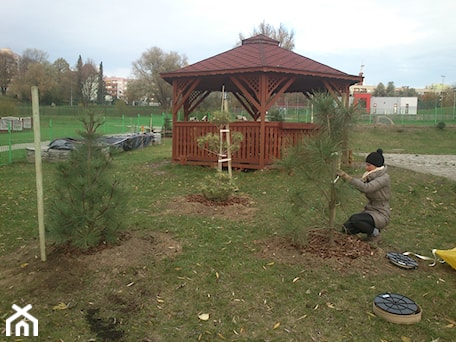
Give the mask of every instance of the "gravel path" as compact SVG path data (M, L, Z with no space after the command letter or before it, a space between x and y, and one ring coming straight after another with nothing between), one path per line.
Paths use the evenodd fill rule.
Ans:
M385 164L397 167L399 167L423 173L444 177L456 181L456 155L430 155L408 154L389 154L385 153L384 156L385 160ZM364 158L368 154L362 154Z
M425 173L448 178L456 181L456 155L429 155L407 154L384 154L386 164L412 170L418 172Z

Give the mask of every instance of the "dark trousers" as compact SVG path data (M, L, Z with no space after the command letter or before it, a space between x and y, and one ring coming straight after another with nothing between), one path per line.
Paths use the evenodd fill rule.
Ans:
M375 228L375 224L374 220L370 214L363 212L362 213L354 214L343 224L349 234L353 234L364 233L370 235L372 234Z

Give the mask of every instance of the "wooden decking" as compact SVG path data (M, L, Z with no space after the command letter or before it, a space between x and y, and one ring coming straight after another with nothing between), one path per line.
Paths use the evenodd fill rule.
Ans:
M234 168L249 169L261 169L272 164L276 159L280 159L284 148L297 143L301 139L317 131L317 126L313 124L303 123L269 122L264 123L265 137L261 140L261 127L260 122L252 121L243 121L230 123L230 130L241 132L244 137L239 150L232 155L232 165ZM198 147L197 142L198 138L205 135L210 132L218 133L217 127L209 122L173 122L173 142L172 157L174 162L193 165L208 165L212 166L217 164L217 156L205 150Z

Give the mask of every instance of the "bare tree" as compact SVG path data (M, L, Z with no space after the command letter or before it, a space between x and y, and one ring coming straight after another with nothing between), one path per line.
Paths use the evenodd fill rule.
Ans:
M286 28L281 22L279 28L275 28L270 24L269 24L264 21L259 24L257 28L254 28L250 36L254 36L260 34L262 34L275 40L279 41L279 46L292 51L295 47L295 38L293 30L289 31ZM239 39L238 46L245 37L241 32L239 35Z
M83 65L82 70L81 87L82 103L86 106L89 102L96 101L97 97L98 85L98 72L92 61L88 61Z
M171 52L167 53L157 47L153 47L142 54L141 58L134 62L133 63L133 75L137 78L133 85L137 97L142 97L148 100L160 103L163 107L168 108L170 105L170 100L172 97L172 88L160 77L160 73L174 71L187 65L187 57L176 52Z
M37 49L29 49L31 48L24 50L20 62L20 73L24 73L28 70L29 66L29 65L38 63L39 64L49 64L48 57L49 59L48 53L44 51Z
M77 89L77 96L81 102L84 106L88 105L92 101L96 101L97 97L98 83L98 77L99 79L98 71L93 61L87 59L86 63L83 63L81 55L79 55L76 67Z

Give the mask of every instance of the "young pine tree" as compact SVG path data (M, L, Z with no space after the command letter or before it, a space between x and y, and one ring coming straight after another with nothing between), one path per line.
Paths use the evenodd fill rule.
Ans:
M111 157L107 148L99 143L99 136L96 131L104 122L95 117L93 113L88 113L82 122L84 129L79 133L83 139L71 153L69 159L57 164L57 170L55 188L55 197L51 206L48 226L51 234L59 243L65 243L83 250L105 243L111 243L116 240L118 232L122 225L122 220L125 197L121 192L119 180L109 174L109 168L111 164Z
M330 93L315 93L311 100L314 109L315 119L320 128L318 133L288 151L289 167L295 169L288 172L302 175L305 181L311 183L321 194L320 200L312 198L313 204L302 202L310 200L298 188L292 198L293 207L299 209L306 206L318 207L320 202L324 204L326 220L325 225L328 229L330 245L334 243L334 236L336 216L336 209L338 190L336 186L336 173L340 165L342 157L348 149L348 128L357 112L356 106L348 106L336 99ZM309 215L310 212L295 210L298 215L304 214Z

